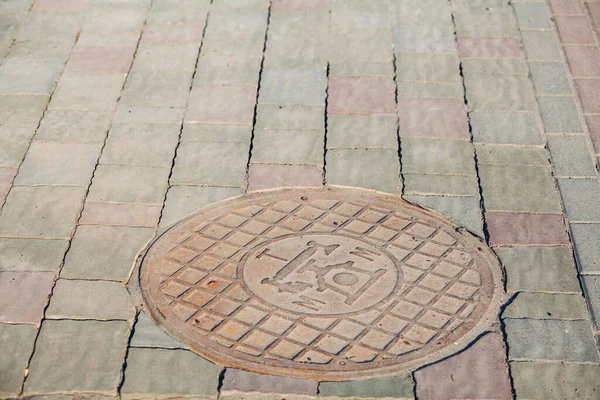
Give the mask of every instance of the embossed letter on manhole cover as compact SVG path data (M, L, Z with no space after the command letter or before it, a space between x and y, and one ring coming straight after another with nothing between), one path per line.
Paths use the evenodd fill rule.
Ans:
M323 190L288 190L259 193L206 207L167 230L155 240L138 263L142 296L152 317L170 333L201 354L217 362L259 372L323 380L342 380L389 373L426 364L458 351L487 329L497 319L499 308L504 298L501 267L495 257L482 241L447 221L397 198L354 189L327 189Z

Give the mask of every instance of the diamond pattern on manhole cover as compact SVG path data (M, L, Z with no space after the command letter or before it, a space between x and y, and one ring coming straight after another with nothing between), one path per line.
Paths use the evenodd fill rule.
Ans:
M360 190L327 188L322 190L298 189L259 193L215 204L200 210L167 230L154 241L138 263L142 296L151 316L170 333L199 353L217 362L259 372L321 380L342 380L388 373L429 363L458 351L484 331L496 320L504 296L501 265L483 242L452 223L395 197Z

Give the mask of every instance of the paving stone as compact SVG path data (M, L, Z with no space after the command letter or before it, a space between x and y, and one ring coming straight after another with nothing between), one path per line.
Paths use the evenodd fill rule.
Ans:
M516 58L498 58L482 59L476 58L478 59L468 59L462 60L461 66L464 74L480 73L487 74L500 74L523 75L527 75L529 72L527 65L522 59Z
M563 179L557 179L560 192L564 203L565 211L571 222L580 221L600 221L600 210L597 206L597 201L600 197L600 185L597 179Z
M173 184L195 184L240 187L244 186L249 148L246 143L232 142L183 142L178 149L170 181Z
M115 106L123 85L124 75L120 74L110 75L83 73L66 72L63 73L53 94L51 102L49 106L50 109L71 109L108 110L113 109Z
M464 102L458 99L407 99L398 101L399 129L400 138L409 137L444 139L466 140L470 140L471 136L469 130L466 109Z
M477 161L478 165L499 165L514 166L518 165L539 166L550 166L549 159L547 150L541 147L510 146L491 144L476 144L475 147L477 155Z
M333 149L326 152L326 182L332 185L360 187L382 191L390 193L397 193L401 190L400 171L400 165L397 151L384 149L369 150L347 149Z
M269 19L269 37L271 34L283 36L315 36L326 37L328 33L330 16L326 11L320 10L307 11L278 13L272 13ZM337 18L332 14L331 19Z
M394 30L395 52L398 54L417 53L428 53L457 52L456 45L453 33L453 29L450 27L396 27Z
M501 166L479 165L479 173L486 210L493 211L531 212L550 213L561 213L562 210L558 194L555 188L551 169L546 167L532 166L507 165Z
M0 95L0 123L3 125L16 125L22 127L27 127L36 128L42 115L48 103L48 96L44 95Z
M578 1L572 0L550 0L549 4L553 14L557 15L578 14L583 14L583 9L582 5Z
M565 320L588 319L588 313L584 297L579 294L562 294L532 293L522 292L517 294L510 304L507 306L502 314L502 318L521 318L544 319L563 319Z
M505 356L506 352L502 335L495 333L491 333L484 336L464 351L438 363L426 367L415 372L416 394L419 398L429 399L438 398L469 398L474 399L479 398L512 399L511 385L509 375L508 366Z
M7 398L14 398L18 397L25 375L31 353L33 350L37 333L37 329L32 325L24 325L0 324L0 350L3 355L0 359L0 371L4 371L0 376L0 396Z
M13 187L8 196L0 217L0 236L18 236L44 238L69 238L80 210L86 190L82 187Z
M574 77L600 77L600 49L593 46L573 45L564 46L564 49L571 72Z
M148 204L162 204L167 187L167 183L170 170L169 168L113 165L106 165L100 164L96 169L88 197L88 201L103 202L143 203Z
M248 192L253 191L280 188L283 187L321 187L323 184L323 169L319 167L315 166L287 165L267 164L254 164L250 163L248 174Z
M428 1L423 3L412 1L406 1L402 2L394 2L389 4L392 10L392 20L395 25L440 26L452 26L451 12L450 3L435 1Z
M370 14L386 14L389 10L389 6L387 2L378 0L374 1L366 2L358 0L330 0L330 4L331 10L341 12L357 13Z
M83 224L121 226L142 227L153 227L157 226L161 214L162 206L148 206L133 204L122 204L86 202L82 215L78 222Z
M600 372L600 366L589 364L565 363L530 362L510 362L511 372L516 395L521 398L540 399L565 399L569 398L590 399L595 398L600 390L600 383L595 378Z
M510 359L532 359L555 360L585 362L596 362L600 361L593 337L589 321L542 320L528 319L505 319L504 322L508 343L509 355Z
M325 132L322 130L315 130L311 131L307 130L300 131L288 130L255 130L254 135L252 155L251 161L258 163L304 164L321 166L324 161L323 153Z
M191 352L184 350L153 349L131 348L128 353L126 368L124 373L125 379L121 390L123 398L137 398L146 396L165 395L193 395L213 398L217 398L217 388L219 381L219 372L220 368ZM199 375L198 371L203 371Z
M65 71L69 72L114 73L127 73L133 59L135 48L123 47L96 47L76 46L73 50L65 67Z
M348 398L379 398L412 399L414 391L414 384L410 373L402 373L392 376L379 378L354 381L340 382L321 382L319 385L319 397L327 397L332 396Z
M90 182L94 168L100 155L101 144L62 143L52 142L40 142L34 141L31 145L15 179L15 185L67 185L88 186Z
M69 279L105 279L126 281L129 277L136 255L154 235L154 229L147 228L114 227L85 225L79 227L65 260L65 264L61 272L61 277Z
M390 30L393 25L388 16L381 14L372 14L344 12L333 12L331 15L331 31L335 33L339 33L343 34L359 30L369 30L373 29ZM327 18L324 19L323 24L327 25Z
M107 164L133 165L171 167L179 137L180 127L174 124L113 124L109 132L105 147L102 156L102 163Z
M176 348L186 348L186 346L166 333L147 316L142 311L138 316L138 317L133 329L133 334L130 343L131 347Z
M34 354L29 367L29 373L24 389L25 394L51 392L70 392L101 391L115 394L120 380L120 374L125 356L130 327L126 321L112 322L57 320L59 321L45 321L37 340Z
M0 298L0 322L15 323L26 323L39 325L44 313L44 309L47 303L54 283L55 272L0 272L0 292L2 295Z
M18 171L16 168L0 168L0 208L2 204L3 205L7 195L11 187L12 187L13 181Z
M267 25L267 15L266 10L261 10L264 12L252 12L230 11L232 12L219 11L211 12L211 28L212 32L218 32L224 34L226 34L237 31L244 32L252 32L256 31L261 32L265 32Z
M456 83L432 83L410 82L397 82L398 91L398 98L441 98L464 99L464 89L462 84Z
M70 11L74 12L81 11L87 11L91 4L90 0L69 1L61 0L36 0L32 8L32 11Z
M198 60L197 71L194 80L194 85L257 85L259 76L261 63L261 58L235 59L220 57L202 57Z
M516 17L520 30L529 29L551 29L550 18L546 9L546 5L542 3L518 3L513 5Z
M600 79L575 79L574 83L578 93L584 113L600 113L600 101L598 100L600 97Z
M68 241L60 240L26 239L22 238L0 238L0 252L3 256L0 259L0 271L25 272L29 271L33 272L50 271L57 272L61 264L68 245Z
M58 78L63 67L64 61L44 60L24 60L16 58L4 60L0 69L0 93L5 94L50 94Z
M138 44L139 36L139 32L108 33L84 31L86 32L80 32L79 38L77 42L77 46L104 47L136 47Z
M404 194L409 195L425 195L440 194L467 196L479 196L479 186L477 177L464 175L432 175L405 173L403 174L404 182Z
M359 61L352 60L350 61L346 61L330 63L329 77L344 76L383 76L394 77L394 70L392 62L381 62Z
M580 292L579 282L577 277L571 249L565 246L556 246L552 247L495 247L494 250L499 257L506 271L506 287L508 292L529 291L564 292Z
M135 5L136 4L98 4L93 7L86 13L87 17L82 28L83 31L88 31L108 33L141 32L147 13L146 9Z
M518 37L517 23L513 14L513 10L508 7L502 10L488 7L486 10L476 11L468 11L456 12L453 16L458 36L483 37Z
M310 396L316 396L319 383L315 381L265 375L231 368L227 368L223 377L223 381L220 389L223 393L228 391L247 392L272 393L291 394L296 394Z
M586 115L585 117L588 127L589 133L591 137L596 153L600 153L600 115Z
M35 61L48 60L59 61L64 64L67 60L73 48L73 44L69 41L54 41L50 42L46 41L28 41L26 42L15 42L10 49L10 53L7 57L7 59L15 58L14 59Z
M205 21L207 13L207 9L210 3L205 1L199 2L187 2L185 6L174 6L174 4L168 2L158 3L154 3L148 16L147 23L160 23L165 24L169 23L173 24L180 23L196 23L200 21Z
M100 143L104 142L110 121L111 113L106 111L57 110L47 110L35 135L36 140L74 141Z
M17 1L4 2L0 8L0 13L4 14L13 13L26 12L30 10L32 6L32 0L20 0L22 1L17 0Z
M535 114L531 113L512 112L478 111L469 113L471 124L473 139L476 142L481 142L505 144L521 144L526 145L543 144L539 126Z
M556 36L554 32L542 31L521 31L521 35L524 47L527 53L527 59L532 60L561 61L561 56L559 44Z
M571 89L563 64L556 62L530 62L529 65L535 89L538 95L551 94L571 94Z
M144 31L139 45L148 44L171 44L176 45L191 44L199 45L202 41L204 29L204 24L165 24L149 23L144 27Z
M216 25L211 22L203 40L202 49L202 56L207 57L246 58L261 58L263 53L265 37L265 31L253 31L249 32L241 30L223 33L218 31L213 33L209 27Z
M594 39L593 34L587 23L586 16L555 16L553 17L558 29L559 35L563 44L574 43L585 44L594 44Z
M181 142L234 142L245 143L249 148L252 134L252 127L247 125L231 125L209 124L184 124L183 130L181 138Z
M132 67L132 71L194 71L198 54L198 44L140 44ZM198 78L205 74L198 74Z
M389 31L382 29L362 29L358 30L353 30L343 33L331 32L329 52L329 59L334 62L351 60L358 61L375 61L380 62L391 61L393 57L394 46Z
M453 175L457 174L468 175L475 175L474 155L472 145L464 141L444 140L439 140L420 138L403 138L400 143L402 155L402 169L403 173L442 174ZM448 164L447 160L454 160Z
M385 148L398 149L397 126L397 122L396 117L391 116L369 115L328 115L327 120L327 148Z
M596 330L600 329L600 276L596 275L584 275L581 277L582 281L582 285L584 289L585 297L589 305L590 309L590 313ZM584 306L584 311L588 311L585 308Z
M600 224L570 224L571 233L580 272L585 273L600 271L600 248L597 244L597 238L600 237Z
M596 2L589 2L586 4L590 15L596 30L600 30L600 5L596 4L594 3Z
M511 75L505 75L501 76L482 74L469 74L465 76L466 98L467 96L469 110L479 111L484 110L510 110L531 111L535 111L535 100L527 76Z
M121 104L126 105L148 107L159 107L167 105L173 107L184 108L187 104L187 100L192 74L190 71L133 71L127 76L127 81L120 99Z
M490 244L495 245L508 245L512 244L517 245L531 245L535 244L544 245L569 245L569 240L564 223L563 216L556 214L536 214L520 213L498 212L486 212L486 217L487 226L490 237Z
M315 130L324 128L325 106L290 105L280 104L282 105L272 104L258 104L255 129L272 129ZM331 124L332 115L327 123Z
M157 123L168 124L172 123L176 124L180 124L183 118L184 109L168 108L158 108L136 107L131 107L120 105L117 109L116 113L113 119L113 123Z
M546 132L551 133L579 133L583 131L576 106L573 98L564 96L538 97L540 111Z
M584 156L589 151L587 141L584 136L548 136L547 139L555 170L555 174L559 176L579 176L596 177L596 171L594 163ZM574 157L575 154L583 156Z
M329 53L328 40L312 32L310 34L292 35L278 35L269 33L268 40L264 57L264 68L292 68L315 67L326 67L329 57ZM254 74L255 81L258 74Z
M79 13L40 12L30 12L20 28L16 37L16 41L58 41L63 40L74 41L82 23L82 15Z
M286 11L295 11L318 10L329 10L329 0L274 0L271 7L271 12Z
M185 117L185 122L221 123L251 124L253 119L256 96L256 86L223 86L204 85L200 86L194 86L190 94L188 108Z
M326 72L324 68L304 68L300 69L264 69L261 78L261 87L259 97L259 103L291 104L320 105L324 104L327 81L325 76Z
M518 38L484 37L463 37L459 36L457 39L458 49L461 58L516 58L521 58L523 55Z
M248 12L253 11L266 11L269 5L269 1L265 0L252 0L245 2L241 4L235 0L218 0L213 2L212 8L216 10L233 11L244 11Z

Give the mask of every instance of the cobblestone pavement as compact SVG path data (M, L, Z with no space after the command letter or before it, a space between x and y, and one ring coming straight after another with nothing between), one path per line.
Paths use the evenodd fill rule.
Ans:
M600 397L600 359L598 351L600 320L600 189L597 164L600 151L600 3L596 0L449 0L4 0L0 2L0 355L0 395L5 398L146 398L299 399L328 397L505 399L509 398L592 399ZM361 187L399 194L408 200L443 213L487 240L506 268L506 289L511 297L497 327L457 355L420 369L385 378L335 383L276 378L217 366L191 352L135 309L126 287L137 252L160 230L202 206L250 191L286 186L320 187L324 184Z

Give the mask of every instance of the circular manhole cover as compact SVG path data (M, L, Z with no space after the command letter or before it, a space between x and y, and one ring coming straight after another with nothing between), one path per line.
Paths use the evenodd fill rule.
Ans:
M389 373L426 364L459 351L494 323L504 297L501 265L483 242L452 223L395 197L354 189L302 190L298 189L259 193L215 204L202 209L170 228L154 241L139 262L141 294L152 317L169 332L201 354L219 363L259 372L321 380L343 380Z

